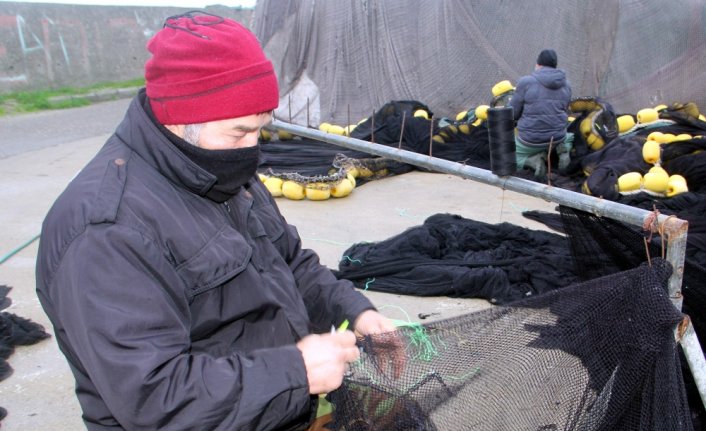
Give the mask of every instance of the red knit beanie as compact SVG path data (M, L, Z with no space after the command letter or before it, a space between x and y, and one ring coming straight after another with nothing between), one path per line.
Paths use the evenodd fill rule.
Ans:
M233 20L199 12L190 12L183 15L167 18L164 26L146 45L152 56L145 64L146 91L152 110L158 121L166 125L194 124L246 116L274 110L278 105L279 97L277 81L272 64L266 57L256 37L246 28Z

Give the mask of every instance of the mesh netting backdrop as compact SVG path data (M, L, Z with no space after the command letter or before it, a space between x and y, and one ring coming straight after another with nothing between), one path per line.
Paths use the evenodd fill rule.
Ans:
M327 397L335 406L331 429L352 430L589 430L692 430L673 331L681 316L668 299L666 282L671 270L663 260L657 258L652 264L539 295L514 303L446 320L403 328L396 332L363 339L361 360L352 365L342 387Z
M492 96L490 90L497 81L508 79L516 83L520 76L531 73L540 49L549 47L557 49L560 67L566 71L576 96L598 96L610 102L617 112L632 112L662 103L693 101L706 110L706 88L701 84L706 76L706 35L703 31L706 1L700 0L669 2L658 0L622 0L610 2L594 0L537 0L528 4L519 0L499 2L471 2L459 0L424 0L327 2L312 0L259 0L255 10L254 29L276 67L283 98L278 117L303 125L329 121L345 124L356 123L389 100L421 100L442 116L450 116L470 107L488 103Z

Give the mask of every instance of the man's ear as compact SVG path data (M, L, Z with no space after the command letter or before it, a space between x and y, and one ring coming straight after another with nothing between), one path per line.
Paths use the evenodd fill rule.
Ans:
M179 137L183 139L184 137L185 125L164 125L164 127Z

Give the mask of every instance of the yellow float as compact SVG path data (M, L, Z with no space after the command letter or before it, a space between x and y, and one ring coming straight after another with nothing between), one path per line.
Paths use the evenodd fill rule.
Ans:
M279 140L284 141L293 139L294 135L286 131L282 130L278 130L278 136Z
M622 134L632 129L636 124L635 120L632 115L623 115L617 118L618 132Z
M494 97L497 97L509 91L514 90L514 88L512 84L509 80L504 80L497 83L492 87L491 91Z
M641 189L643 180L642 175L638 172L630 172L620 176L617 183L618 191L622 193L637 191Z
M417 109L413 114L414 117L419 118L423 118L428 120L429 118L427 111L423 109Z
M651 123L658 120L659 118L658 112L652 108L645 108L638 111L637 116L638 123L642 124L646 124Z
M282 196L283 192L282 190L283 184L283 180L279 178L275 177L268 177L264 182L265 186L273 197L277 197Z
M339 135L341 135L341 136L345 134L345 129L341 126L333 124L328 127L328 133Z
M291 180L288 180L283 182L281 191L283 196L289 199L296 200L303 200L306 196L305 191L303 186Z
M306 198L313 201L318 201L330 199L331 193L330 187L327 184L323 183L312 183L306 185L305 190L305 194Z
M270 141L272 136L270 132L267 130L263 128L264 129L260 129L260 131L259 136L261 140L266 141Z
M643 177L643 186L646 190L658 193L663 193L667 190L668 186L669 178L668 174L663 170L656 170L646 173Z
M643 159L648 163L653 164L657 163L660 159L660 144L655 141L647 140L643 145L642 151Z
M664 133L657 131L653 131L655 132L652 132L648 135L647 140L655 141L656 142L661 143L665 143L664 140Z
M688 192L688 187L686 181L676 180L671 179L674 175L668 180L667 189L665 193L667 197L672 197L685 192Z
M330 194L332 197L339 198L345 197L349 195L353 190L355 186L355 180L349 177L343 179L338 183L331 187Z

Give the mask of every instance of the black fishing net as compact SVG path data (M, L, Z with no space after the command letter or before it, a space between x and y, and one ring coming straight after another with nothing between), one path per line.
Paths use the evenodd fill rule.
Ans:
M34 344L50 336L41 325L11 313L2 311L0 314L0 381L5 379L12 374L12 369L7 360L14 351L15 346L20 345L27 345ZM11 288L5 285L0 285L0 311L10 306L11 302L10 298L7 296ZM0 407L0 421L6 416L7 412L4 408Z
M328 428L339 430L692 430L673 331L682 317L669 300L665 285L672 268L658 257L649 265L592 280L475 313L423 325L411 324L393 333L364 338L361 343L361 359L352 365L342 387L328 396L334 407L333 421Z
M650 261L655 257L663 256L665 250L662 246L664 238L646 233L618 221L600 217L560 205L559 210L575 261L576 273L585 280L622 271ZM706 337L706 318L704 314L706 307L706 267L703 262L703 217L699 216L700 224L696 224L695 232L688 234L681 293L683 298L682 311L689 316L697 335L703 341ZM692 417L695 424L694 429L700 429L706 417L706 413L693 377L685 361L681 360L681 364ZM702 211L705 204L688 198L696 195L691 194L687 196L681 195L670 200L673 208L690 203L695 211ZM637 206L647 207L644 193L642 200L631 202ZM669 214L670 206L661 205L657 202L651 202L655 209L658 205Z
M438 295L478 297L514 308L518 298L551 296L578 308L583 304L589 309L600 303L599 298L577 293L575 287L564 287L582 282L586 286L602 285L605 304L612 304L617 295L629 304L622 304L637 313L643 306L642 290L622 290L626 272L635 275L662 266L663 249L660 235L581 211L561 206L558 213L525 212L526 216L542 223L567 236L524 228L506 223L488 224L448 214L436 214L423 223L385 241L355 244L344 253L337 276L350 279L360 288L421 296ZM421 417L425 422L417 428L393 427L352 428L357 429L692 429L658 422L654 427L612 427L602 422L597 426L583 422L581 408L593 408L596 398L581 407L575 407L585 399L583 393L573 398L573 418L565 411L567 422L553 422L557 428L541 428L539 423L508 422L501 426L491 420L488 424L479 419L477 428L436 422L428 417L438 407L420 406L417 398L399 397L400 392L427 393L408 382L393 388L378 388L375 381L372 388L364 388L364 402L413 410L400 416ZM683 311L690 316L697 334L706 334L703 312L706 299L706 270L697 258L700 247L689 242L683 277ZM665 369L654 369L654 363L639 373L676 373L671 383L685 389L686 397L674 398L676 413L685 411L698 430L704 414L701 400L687 365L678 359L682 352L672 346L670 359L658 359ZM556 320L556 332L571 331L582 325L598 325L623 317L629 320L634 317L607 306L594 309L596 322L587 322L579 318L587 311L574 311L578 321L572 321L570 312ZM462 333L478 331L475 327L496 324L487 316L506 311L490 311L466 316L453 323L451 332ZM422 376L427 387L442 385L451 397L456 395L455 383L438 375ZM704 208L694 194L669 199L672 207L695 206L697 213ZM459 342L445 333L434 332L438 335L436 342L424 345L432 353L439 345L448 346ZM518 340L505 338L506 329L499 330L492 340L509 348ZM486 387L488 397L505 400L504 388ZM366 348L372 362L388 340ZM540 398L555 392L555 388L540 385L535 395ZM632 399L644 415L653 401ZM589 349L578 336L574 336L577 345L563 347L568 350ZM483 411L477 415L504 416L507 412ZM648 385L646 374L630 384ZM462 321L476 323L460 330L455 325ZM499 355L493 358L507 366L515 366ZM384 416L376 426L386 421L401 419ZM439 414L443 421L454 407ZM431 325L435 329L446 328L447 323ZM441 370L446 365L434 363L434 369ZM520 351L526 348L521 341L515 347ZM609 335L619 340L631 335ZM597 341L596 352L601 352L602 345ZM532 368L530 360L522 372ZM679 315L675 307L669 303L673 313ZM432 402L423 396L423 404ZM659 278L668 276L659 271ZM641 387L640 391L655 388ZM660 296L668 296L662 289ZM565 372L575 373L568 367Z
M578 276L585 280L622 271L649 261L653 257L662 257L662 237L650 235L639 228L631 227L620 222L566 207L560 206L559 213L525 212L525 216L542 223L560 232L565 232L568 236L575 262L575 271ZM696 333L702 340L706 337L706 319L703 314L706 307L706 256L704 254L705 229L703 217L706 202L701 195L688 193L663 201L657 200L645 193L625 197L626 203L646 209L655 208L666 214L672 214L675 210L681 211L680 216L686 216L694 221L694 226L690 225L685 258L682 285L682 311L690 317ZM700 429L706 415L703 405L692 375L685 361L681 361L695 431Z
M661 236L621 222L564 206L558 206L559 213L522 213L527 217L545 224L553 229L567 234L573 265L573 274L581 280L588 280L637 267L643 263L649 263L652 258L662 257L664 253ZM689 315L697 334L706 337L706 318L703 313L706 308L706 257L703 253L703 244L706 231L702 219L698 214L706 208L706 200L699 199L696 194L686 194L671 199L671 208L689 205L696 221L702 221L690 227L685 256L682 286L683 303L682 308L685 314ZM648 199L649 195L642 194L643 199L638 202L639 194L632 197L634 205L649 209L648 204L666 214L671 214L670 206Z
M579 279L574 273L566 239L559 235L543 231L534 231L508 223L490 224L449 214L437 214L426 219L423 225L411 228L400 234L383 241L355 244L345 251L336 274L338 278L349 279L360 288L409 295L467 297L483 298L497 304L504 304L530 295L543 293Z

